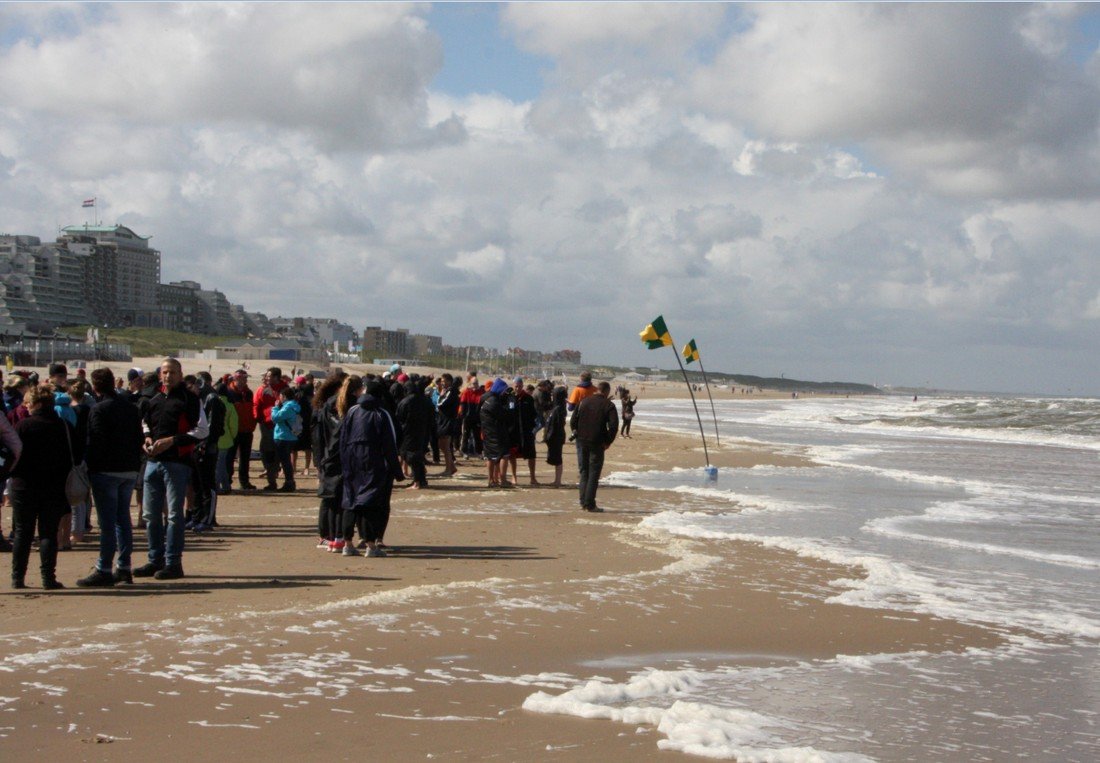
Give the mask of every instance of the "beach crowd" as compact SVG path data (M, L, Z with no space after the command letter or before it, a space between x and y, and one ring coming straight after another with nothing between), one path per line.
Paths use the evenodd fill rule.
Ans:
M216 379L206 370L186 376L178 359L166 358L155 373L130 368L124 380L105 367L71 377L63 363L49 366L47 381L28 371L10 372L2 387L4 416L0 416L0 490L11 513L11 542L0 535L0 549L12 553L12 588L23 590L32 546L37 543L43 589L64 589L56 574L58 553L84 540L94 510L99 532L99 555L93 570L75 583L81 587L110 587L139 579L172 580L184 577L183 558L186 535L212 532L217 526L218 498L236 491L296 492L295 474L309 475L314 467L318 482L317 548L346 556L384 557L394 489L427 489L429 461L444 468L432 479L455 476L459 463L484 462L487 488L518 488L521 461L525 462L528 484L536 487L536 442L545 446L545 462L554 467L553 488L561 487L565 442L575 442L578 466L578 503L584 511L602 512L595 499L605 452L620 432L620 419L607 382L594 383L586 371L572 390L545 379L530 385L521 377L480 380L476 374L427 376L408 374L396 364L383 374L354 375L337 369L320 378L269 367L252 389L247 367ZM637 399L621 388L615 392L623 410L621 434L628 437ZM134 529L146 531L147 562L133 566ZM258 449L261 486L251 483L251 461ZM130 517L134 494L141 513L136 525Z

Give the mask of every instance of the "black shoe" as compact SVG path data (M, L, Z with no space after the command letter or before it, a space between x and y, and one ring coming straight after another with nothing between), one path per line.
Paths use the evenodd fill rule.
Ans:
M60 590L66 588L63 584L55 578L44 578L42 582L42 588L45 590Z
M87 576L76 581L77 587L113 587L116 582L115 577L110 573L102 571L96 568Z
M0 536L0 552L12 552L12 544L6 539L2 536Z
M276 490L279 492L287 492L287 493L296 491L296 483L292 482L287 482L281 487Z
M151 562L149 562L132 570L133 577L152 577L157 573L164 569L164 565Z
M126 569L126 570L115 568L112 574L114 580L116 584L133 584L133 575L131 570Z
M253 491L257 489L252 483L246 483L239 486L239 490Z
M169 565L155 573L154 578L158 580L170 580L179 579L184 577L184 572L181 564L177 564L173 565Z
M585 508L585 512L586 511L593 513L603 513L604 509L594 505L591 506Z
M26 584L23 579L19 579L13 578L11 584L12 589L26 589Z
M262 492L278 492L278 487L277 483L270 483L260 490Z

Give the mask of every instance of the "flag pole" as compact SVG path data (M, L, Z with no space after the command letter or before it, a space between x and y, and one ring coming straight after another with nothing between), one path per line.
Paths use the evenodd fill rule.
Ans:
M716 443L720 448L720 442L717 418L712 395L709 387L709 383L700 356L699 360L700 368L711 405L716 434Z
M707 468L710 466L709 457L709 453L707 449L704 431L695 397L686 373L686 370L680 358L680 354L676 347L675 343L670 343L678 364L682 373L690 395L696 415L702 439L706 463ZM669 337L671 341L670 333Z

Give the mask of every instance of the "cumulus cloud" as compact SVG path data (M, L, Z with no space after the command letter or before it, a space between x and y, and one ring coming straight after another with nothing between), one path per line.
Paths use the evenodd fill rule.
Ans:
M1097 134L1100 117L1100 93L1097 83L1063 54L1073 12L1056 6L949 4L807 4L797 5L761 4L748 7L745 29L727 39L710 65L700 68L692 77L694 101L702 112L735 119L774 139L865 143L895 169L944 192L970 197L1065 196L1100 193Z
M362 326L383 323L443 334L447 342L582 349L588 359L633 364L668 362L642 350L636 332L661 311L680 341L694 333L714 370L824 378L990 386L990 366L1017 364L1014 388L1036 387L1052 367L1100 379L1091 345L1100 315L1100 201L1096 197L1096 55L1074 39L1075 8L956 6L641 4L521 4L501 9L503 31L555 65L541 93L519 102L492 92L442 93L430 87L444 49L419 5L0 5L9 43L0 49L0 219L5 230L49 237L54 224L78 222L80 199L98 195L102 217L132 225L162 250L164 279L191 278L267 313L332 315Z
M34 17L39 35L21 39L4 52L0 80L0 98L28 110L61 117L79 114L94 120L108 114L114 119L143 125L216 122L269 125L301 129L315 134L329 148L380 149L423 137L427 84L443 62L440 45L414 7L394 4L135 4L72 7ZM80 34L65 34L65 28L79 26Z

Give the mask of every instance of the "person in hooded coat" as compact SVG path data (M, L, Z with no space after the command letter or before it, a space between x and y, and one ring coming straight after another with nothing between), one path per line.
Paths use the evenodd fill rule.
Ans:
M413 482L409 487L419 489L427 487L426 470L426 454L434 427L435 409L425 391L427 379L411 379L404 384L405 394L398 404L396 418L401 427L402 433L399 450L400 456L410 468Z
M341 418L337 410L338 394L349 375L342 371L333 371L324 381L314 397L314 426L312 432L313 459L318 471L318 496L320 500L318 519L319 548L331 551L331 545L338 536L342 537L342 515L340 504L342 493L342 469L339 456L339 432Z
M505 485L505 477L502 467L502 460L507 457L511 447L511 430L514 417L508 409L504 396L508 389L507 383L498 377L492 384L487 393L482 396L480 404L480 423L483 442L483 452L488 464L488 487L500 487Z
M568 390L563 386L557 386L552 393L552 406L546 416L544 434L544 441L547 446L546 462L555 468L555 480L550 484L554 487L560 487L563 470L563 460L562 451L566 439L567 413L566 407Z
M351 543L357 516L363 516L366 521L368 557L386 557L381 541L388 525L393 482L402 476L397 450L397 428L392 418L382 405L381 399L384 392L381 383L373 380L366 385L366 392L348 412L340 428L339 441L340 461L344 477L342 490L344 513L343 529L344 555L353 556L359 554Z

